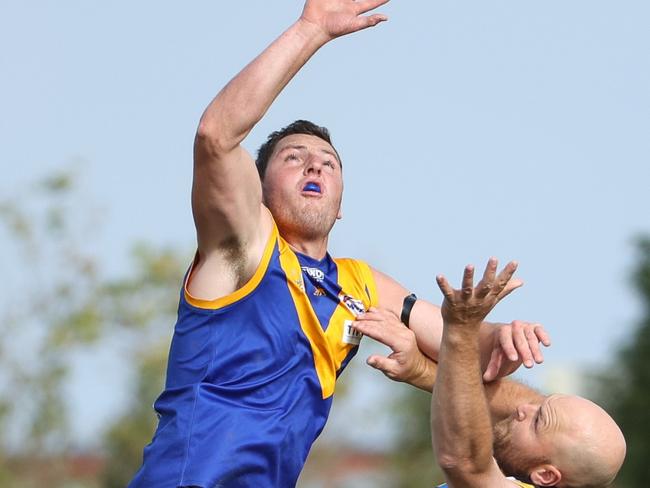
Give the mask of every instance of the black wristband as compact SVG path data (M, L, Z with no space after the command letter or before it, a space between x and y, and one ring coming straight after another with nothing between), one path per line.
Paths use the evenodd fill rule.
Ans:
M403 305L400 317L401 322L409 328L409 324L410 314L412 309L417 299L416 295L412 293L404 298Z

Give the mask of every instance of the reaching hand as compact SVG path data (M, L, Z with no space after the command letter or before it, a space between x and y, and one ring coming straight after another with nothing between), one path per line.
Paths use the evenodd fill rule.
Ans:
M327 37L331 39L374 26L381 22L386 21L387 17L381 14L362 15L386 3L390 0L363 0L358 1L350 0L307 0L305 4L301 18L306 21L319 27Z
M488 382L500 377L504 377L512 373L523 363L525 367L530 368L536 363L541 364L544 359L539 344L541 343L547 347L551 344L550 337L541 324L516 320L508 324L496 324L493 335L494 339L490 360L483 376L484 381Z
M374 368L383 372L386 376L395 381L403 381L430 391L433 384L433 378L428 378L435 367L432 361L426 357L419 351L414 333L401 322L396 315L387 310L372 307L364 314L357 317L354 323L354 327L365 335L391 348L392 352L388 356L372 355L367 359L367 363Z
M441 275L437 277L437 282L445 298L441 308L443 320L448 325L470 325L478 328L483 320L499 301L524 283L520 280L512 278L517 268L517 262L510 262L498 275L496 274L498 262L495 258L490 258L487 265L482 279L474 289L473 285L474 269L471 265L465 267L461 290L456 290L451 287L445 277Z

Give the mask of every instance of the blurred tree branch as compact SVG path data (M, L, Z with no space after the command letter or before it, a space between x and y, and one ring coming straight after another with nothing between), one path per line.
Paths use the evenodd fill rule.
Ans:
M626 460L615 485L631 488L650 486L650 465L648 461L650 453L650 237L642 237L637 240L638 261L632 276L632 282L641 299L643 305L642 318L628 340L618 348L613 364L608 365L595 379L595 388L600 403L604 405L616 420L624 433L627 444Z
M127 338L125 355L140 375L132 404L125 407L140 410L127 413L137 420L129 431L128 444L138 452L130 463L139 463L142 448L151 435L155 418L150 406L162 387L165 359L174 320L182 274L189 259L170 249L157 249L145 244L134 245L129 272L115 278L104 278L92 239L98 239L101 226L100 214L79 191L77 169L67 169L44 179L0 202L0 232L7 235L7 281L9 288L4 295L5 305L0 313L0 485L5 486L33 486L18 483L7 462L8 454L34 458L44 453L59 454L71 448L70 423L64 389L75 352L101 346L108 339L121 335ZM112 447L120 436L114 429L108 435L108 451L113 455L119 454ZM53 480L51 486L60 486Z

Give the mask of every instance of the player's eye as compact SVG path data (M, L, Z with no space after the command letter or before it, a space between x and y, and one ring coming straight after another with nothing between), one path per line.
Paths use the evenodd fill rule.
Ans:
M539 408L536 414L534 422L535 428L536 429L537 429L541 421L541 408Z

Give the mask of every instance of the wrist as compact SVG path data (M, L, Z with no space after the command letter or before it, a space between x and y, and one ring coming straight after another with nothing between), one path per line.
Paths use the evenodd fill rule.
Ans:
M443 321L443 331L445 331L449 334L454 336L473 337L481 337L487 333L492 334L492 327L484 327L483 323L474 321Z
M319 48L334 38L326 32L322 27L312 21L301 16L294 25L299 35L307 42L314 42Z
M488 323L483 321L485 314L468 308L467 310L459 309L461 310L455 310L451 308L447 308L443 302L441 310L443 321L443 326L450 328L459 328L470 329L475 331L481 329L483 325Z
M414 372L406 381L409 384L425 391L432 392L435 383L437 370L437 365L434 361L421 357L415 367Z
M448 348L452 348L455 350L461 350L465 351L471 349L472 351L480 349L480 335L478 327L469 327L465 325L455 324L450 324L444 323L442 342L446 344Z

